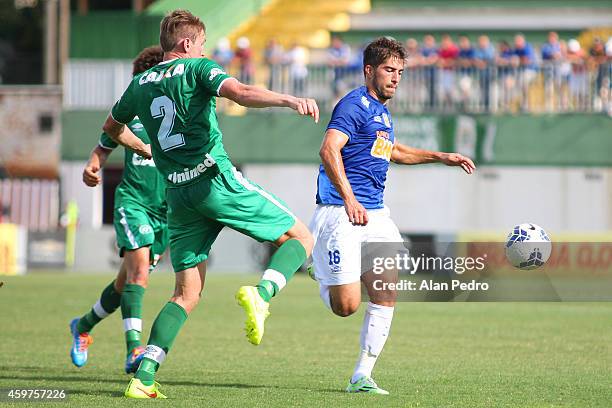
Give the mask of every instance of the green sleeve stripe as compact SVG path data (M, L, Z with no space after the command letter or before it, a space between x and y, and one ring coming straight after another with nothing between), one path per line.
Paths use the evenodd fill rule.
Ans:
M102 141L99 141L99 146L107 150L112 150L110 151L114 150L115 147L112 147L104 145Z

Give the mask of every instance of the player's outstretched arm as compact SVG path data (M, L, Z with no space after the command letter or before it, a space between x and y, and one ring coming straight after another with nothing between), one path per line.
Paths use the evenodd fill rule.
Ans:
M341 150L350 138L342 132L335 129L328 129L325 135L320 151L320 156L327 175L344 201L345 210L348 216L350 222L356 225L366 225L368 221L367 211L355 197L351 186L346 174L341 154Z
M458 153L451 153L437 152L414 148L396 142L392 151L391 160L396 163L410 165L440 162L448 166L459 166L468 174L472 174L475 170L475 165L471 159Z
M112 149L106 149L99 145L97 145L92 151L89 159L83 171L83 181L86 185L90 187L94 187L100 184L101 182L100 170L104 165L112 151Z
M224 82L219 91L219 95L229 99L243 106L256 108L273 107L287 107L297 111L301 115L307 115L313 117L316 123L318 123L319 117L319 109L315 100L308 98L301 98L286 94L282 94L263 88L244 84L233 78Z
M141 139L134 135L127 126L114 120L110 114L103 126L103 130L116 142L132 150L139 155L147 159L151 158L151 152L150 145L143 143Z

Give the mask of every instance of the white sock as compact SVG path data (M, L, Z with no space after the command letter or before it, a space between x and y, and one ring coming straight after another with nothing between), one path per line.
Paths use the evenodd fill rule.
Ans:
M327 308L331 310L331 303L329 286L328 285L324 285L320 283L319 286L320 292L320 296Z
M361 352L351 379L353 383L363 376L371 377L373 369L377 359L381 352L388 337L393 316L394 307L382 306L369 302L365 314L361 332L360 339Z

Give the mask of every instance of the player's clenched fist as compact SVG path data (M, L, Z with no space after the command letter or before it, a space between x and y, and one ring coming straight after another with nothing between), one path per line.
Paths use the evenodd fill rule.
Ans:
M84 168L83 175L83 181L87 186L92 187L96 186L101 183L101 178L99 174L99 167L91 165Z

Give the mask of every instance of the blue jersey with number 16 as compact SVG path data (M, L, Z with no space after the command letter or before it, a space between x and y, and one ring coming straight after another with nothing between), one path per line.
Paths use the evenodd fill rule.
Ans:
M367 88L363 86L352 91L340 100L334 110L327 129L335 129L347 135L349 139L341 151L346 175L356 198L366 209L376 209L384 207L383 200L384 188L394 142L393 127L390 114L387 108L368 93ZM317 204L340 205L345 204L321 164L317 182L317 193L316 200Z

